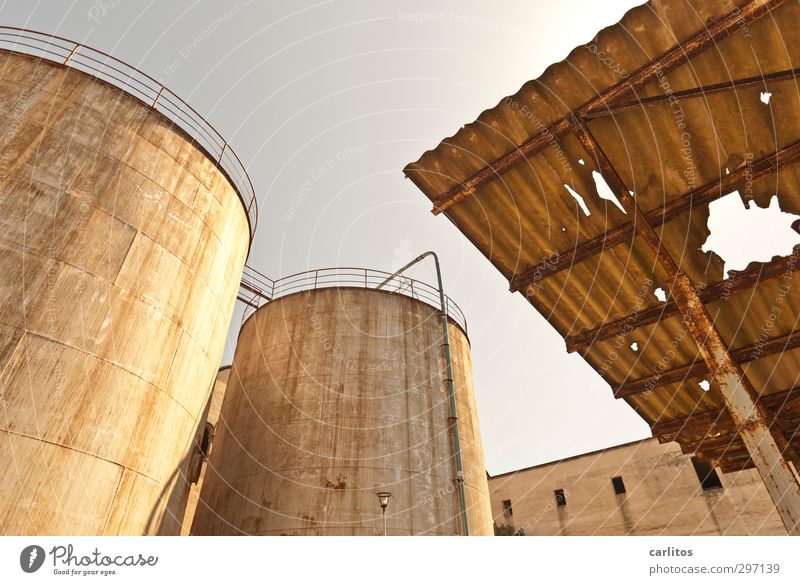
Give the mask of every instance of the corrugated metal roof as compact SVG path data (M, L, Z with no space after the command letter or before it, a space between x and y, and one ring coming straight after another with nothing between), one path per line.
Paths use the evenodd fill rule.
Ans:
M782 210L800 215L800 168L791 165L800 155L800 88L791 70L800 63L800 3L776 2L654 0L627 13L624 18L492 108L405 168L406 175L434 202L510 281L518 282L530 302L650 425L661 440L674 440L731 470L752 464L722 408L724 403L715 385L706 393L697 383L710 375L679 314L653 294L668 279L652 251L631 228L631 217L598 193L593 172L601 168L569 128L575 119L585 124L655 229L667 251L698 288L721 335L759 394L776 394L766 405L793 434L798 429L800 349L794 349L800 302L794 271L797 257L752 266L732 280L724 279L722 258L700 250L708 235L708 202L738 189L743 198L765 208L777 192ZM727 27L707 48L696 44L697 35ZM658 433L666 421L684 421L681 432ZM733 19L762 3L772 10L754 13L752 20ZM604 339L596 332L617 320L614 336ZM591 214L585 215L567 187L581 195ZM707 424L715 412L727 426L723 431ZM698 95L675 92L723 84ZM768 105L761 100L762 90L772 93ZM598 102L597 95L614 97L615 101Z

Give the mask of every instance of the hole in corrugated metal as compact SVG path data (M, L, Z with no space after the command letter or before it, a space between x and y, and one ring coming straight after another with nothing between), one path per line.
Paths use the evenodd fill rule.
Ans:
M618 199L606 182L602 175L596 171L591 171L595 182L597 192L600 198L610 201L616 205L624 214L625 211Z
M659 287L654 290L654 296L661 302L666 302L666 294L664 290L660 287Z
M764 91L760 93L760 101L765 104L769 104L772 93L767 91Z
M634 351L638 351L638 343L634 342L632 344L631 342L630 348Z
M768 207L762 209L752 202L744 204L738 192L734 192L715 201L709 205L709 217L707 223L710 234L700 249L704 252L713 252L724 261L725 279L731 270L745 270L751 262L767 262L778 256L785 256L791 254L795 246L800 244L800 235L791 225L798 220L800 216L782 211L777 196L773 196Z
M698 384L701 388L702 389L707 392L710 390L710 385L709 381L704 379L705 380L700 381Z
M582 196L575 191L568 185L564 183L564 186L570 194L576 201L586 216L590 216L590 212Z

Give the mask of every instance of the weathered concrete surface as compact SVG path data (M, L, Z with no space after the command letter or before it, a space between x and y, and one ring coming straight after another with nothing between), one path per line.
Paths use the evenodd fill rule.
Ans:
M165 118L119 90L73 70L21 55L0 51L0 409L0 530L5 534L131 534L178 533L187 489L181 474L218 365L248 245L248 224L239 198L215 165Z
M786 531L758 474L755 469L719 475L724 488L703 491L689 455L684 455L676 443L659 444L654 438L489 478L493 514L497 525L510 524L532 535L786 535ZM625 494L615 494L611 479L616 476L622 477L626 490ZM564 489L567 502L566 506L556 506L554 493L556 489ZM508 517L503 511L503 500L511 500L513 515Z
M192 534L335 535L372 535L384 532L376 491L393 493L386 515L389 535L452 534L457 530L458 498L448 420L449 413L440 322L436 309L405 296L370 289L338 288L304 292L280 298L260 308L244 325L240 333L226 395L193 527ZM477 417L468 339L455 324L449 328L465 475L470 530L472 534L493 534L481 439Z
M218 372L207 405L206 414L196 432L193 452L189 466L189 477L191 482L193 478L192 472L197 470L197 482L190 485L180 536L186 536L190 534L192 523L208 466L207 457L203 455L201 449L203 437L206 427L210 425L212 445L222 406L231 370L230 366L223 366Z

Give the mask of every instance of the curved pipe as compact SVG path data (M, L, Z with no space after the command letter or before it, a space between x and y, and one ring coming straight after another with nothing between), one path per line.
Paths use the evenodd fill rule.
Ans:
M380 289L386 284L412 266L429 256L433 256L435 263L441 309L441 318L443 334L443 342L445 354L447 381L450 406L450 418L452 422L454 449L454 455L456 466L456 476L455 480L458 486L461 521L463 529L463 535L469 536L464 486L463 470L461 456L456 400L454 388L447 321L447 314L440 265L437 253L428 250L392 274L379 284L376 288Z

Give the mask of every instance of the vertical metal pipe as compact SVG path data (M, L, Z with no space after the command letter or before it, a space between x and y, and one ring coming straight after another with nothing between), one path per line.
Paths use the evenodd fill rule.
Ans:
M450 415L449 419L452 425L454 449L454 456L456 467L456 476L455 481L458 486L461 522L463 535L468 536L469 532L465 497L463 468L461 456L456 397L455 394L449 343L449 336L447 324L447 315L441 271L438 256L434 251L428 251L419 256L382 281L376 288L380 289L387 283L413 265L430 255L434 258L437 277L443 335L443 342L445 357L447 382L450 407Z

